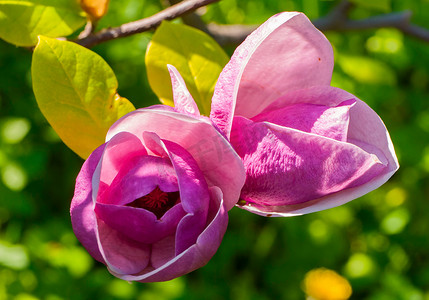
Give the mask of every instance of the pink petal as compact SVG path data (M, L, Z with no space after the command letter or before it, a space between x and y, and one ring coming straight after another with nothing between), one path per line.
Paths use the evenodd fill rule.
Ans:
M191 213L195 213L200 211L207 212L209 199L208 187L204 177L196 162L191 155L187 151L177 144L166 140L162 140L167 150L176 173L179 187L181 202L185 211Z
M175 169L178 179L181 203L184 210L189 213L180 221L177 227L176 238L176 255L184 251L194 244L199 235L203 230L206 223L210 197L207 184L202 173L195 161L189 153L179 145L169 141L162 141L154 135L146 135L147 138L151 138L162 147L163 147L168 154Z
M131 133L125 131L119 133L110 139L106 141L106 146L96 170L92 181L93 185L93 195L94 199L103 194L110 185L121 169L124 172L126 168L132 167L132 162L133 158L138 156L147 155L147 152L139 139Z
M173 235L165 238L152 245L151 262L153 268L156 269L162 267L162 266L175 258L175 236Z
M155 104L157 105L148 106L150 107L145 107L146 110L154 109L155 110L161 110L173 112L176 112L175 108L167 105L159 104Z
M380 151L384 154L388 161L389 176L379 186L388 180L398 169L399 165L390 136L383 122L380 118L365 102L358 100L355 106L352 107L350 111L350 120L348 138L349 142L359 145L359 141L367 145L371 145L371 149L367 148L366 151L372 153L376 153L376 151Z
M192 116L199 117L200 115L199 109L187 88L185 82L182 77L178 71L175 67L171 65L167 65L170 75L172 83L173 94L175 109L177 112L186 114Z
M128 161L129 167L122 167L108 189L107 187L105 192L97 198L97 202L108 204L125 205L152 192L157 186L164 192L174 192L179 190L176 173L169 159L146 155L146 156L135 157Z
M73 199L72 199L70 212L73 229L76 236L92 257L101 262L105 263L103 258L99 250L95 231L96 229L96 217L94 211L94 206L92 198L92 177L103 152L105 147L105 143L93 151L93 152L84 163L77 177L75 190Z
M270 104L261 114L262 114L284 108L284 107L296 104L309 104L329 106L332 107L339 106L342 102L347 101L352 99L357 100L357 97L341 89L335 87L329 86L314 86L309 88L300 90L293 91L282 96L277 99Z
M175 255L178 255L186 250L196 243L197 239L201 233L204 229L207 221L207 211L204 213L200 212L193 214L189 214L184 217L177 226L176 239Z
M157 218L153 213L144 209L126 206L108 205L100 203L97 203L95 209L97 216L107 224L111 228L119 232L130 239L141 243L150 244L154 243L170 235L174 235L176 231L179 221L184 217L186 213L183 209L181 203L177 204L166 212L159 220Z
M257 122L268 122L282 126L287 127L322 136L331 138L340 141L347 141L347 137L349 121L349 109L355 104L356 100L352 99L343 102L334 107L313 104L303 103L294 104L286 106L281 109L264 112L252 118L252 121Z
M152 132L145 131L144 133L143 131L143 137L144 143L147 149L150 153L163 158L169 158L167 151L164 148L164 146L159 137L156 133Z
M97 218L97 238L100 251L110 271L116 276L116 274L134 274L139 272L146 268L149 262L150 256L150 245L145 244L134 241L126 237L117 231L111 228L101 220Z
M386 173L387 169L387 160L381 152L381 157L375 156L350 143L341 142L309 133L268 123L256 123L241 117L235 117L231 140L237 151L243 159L247 173L246 183L242 191L242 198L248 202L248 206L256 207L258 211L272 212L271 207L283 207L300 204L344 190L365 184ZM283 213L277 209L276 213Z
M227 212L224 206L223 199L223 195L221 190L216 187L210 188L211 199L208 217L208 221L207 226L203 233L199 236L196 243L201 253L209 260L216 252L222 240L227 228L228 218Z
M292 91L319 85L330 85L333 67L333 52L330 44L323 34L314 27L305 15L295 12L285 12L274 16L259 27L237 48L231 59L222 72L217 83L212 101L211 118L227 136L229 136L233 115L240 115L250 118L258 114L279 97Z
M341 89L329 86L317 86L311 88L292 92L282 96L265 109L262 114L277 110L290 105L301 103L315 104L318 105L337 106L341 103L355 98L356 102L350 109L349 114L350 118L348 132L348 142L358 145L359 141L363 142L366 151L377 155L377 151L381 151L388 161L388 167L391 172L391 176L397 170L399 166L390 136L383 122L380 118L367 104L360 100L355 96Z
M201 267L205 265L215 253L219 246L227 227L228 215L223 203L221 190L214 187L210 189L212 203L211 208L215 209L215 213L209 213L214 216L205 229L198 238L195 244L174 258L171 258L171 248L172 238L166 238L158 247L153 247L152 252L159 253L160 256L157 258L156 269L148 268L139 275L132 275L114 274L125 280L147 282L166 281L181 276ZM158 265L163 261L165 263L160 266Z
M244 169L240 158L235 152L230 144L216 129L211 122L205 119L195 118L182 114L167 111L152 109L139 109L128 114L120 119L112 126L107 134L107 140L109 140L116 134L124 130L138 136L144 144L143 131L156 133L163 140L171 141L179 145L188 151L197 163L199 168L202 172L209 186L217 186L222 190L227 209L231 209L237 201L245 179Z

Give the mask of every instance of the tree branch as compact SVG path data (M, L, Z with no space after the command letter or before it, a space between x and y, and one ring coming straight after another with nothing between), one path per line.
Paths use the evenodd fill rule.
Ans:
M171 20L185 14L193 11L200 7L219 1L220 0L186 0L167 8L158 13L146 18L136 21L124 24L118 27L101 30L101 31L83 38L75 40L76 43L86 47L91 47L103 42L118 38L124 37L138 33L144 32L156 28L164 20Z
M353 4L347 0L343 0L336 6L332 10L329 14L324 17L318 19L313 21L313 23L318 29L322 31L331 30L331 28L337 28L341 26L340 24L342 24L348 20L348 15L353 6Z
M331 30L338 31L346 31L359 30L383 28L395 28L401 31L405 34L424 41L429 42L429 30L411 23L412 11L405 11L399 12L392 13L371 17L361 20L351 20L349 19L346 11L344 17L336 19L334 14L329 14L325 17L314 21L313 24L322 31L327 31Z
M335 30L336 31L345 31L358 30L382 28L388 27L397 29L408 35L418 38L425 41L429 41L429 30L418 26L411 23L412 12L408 11L398 12L381 15L360 20L351 20L348 18L348 14L353 5L353 4L346 0L344 0L326 16L316 20L313 23L316 27L323 31Z
M212 23L207 25L208 32L219 44L223 46L228 45L236 45L242 43L248 35L256 29L259 25L221 25Z
M353 4L346 0L340 2L327 16L314 20L313 23L320 31L346 31L385 28L388 27L395 28L401 31L406 35L419 39L423 41L429 42L429 30L411 23L410 19L412 15L411 11L396 12L372 17L360 20L349 20L348 15L349 11L353 8ZM208 24L209 33L222 45L229 44L240 44L257 26L232 25L226 25Z
M171 20L182 16L184 23L197 28L211 35L222 45L232 44L235 45L241 43L252 31L256 29L257 25L233 25L205 24L197 13L193 13L196 9L221 0L166 0L171 4L175 4L158 13L147 18L125 24L114 28L104 29L99 32L80 37L74 41L86 47L91 47L100 43L114 39L124 37L156 28L164 20ZM429 42L429 30L411 23L412 12L408 11L398 12L380 15L360 20L351 20L348 15L354 4L346 0L343 0L326 16L313 21L313 23L320 31L346 31L372 29L389 27L398 29L406 35L428 42Z
M197 12L192 12L181 17L185 24L196 28L212 36L219 44L223 46L228 45L235 45L240 43L253 31L259 26L257 25L221 25L213 23L207 24L202 20L200 14ZM174 5L180 2L182 0L165 0L170 5Z
M188 13L181 16L182 21L183 20L184 24L191 26L200 30L208 34L210 34L210 32L208 28L206 23L202 20L200 14L197 13L199 12L193 11L195 12ZM170 6L175 5L181 2L183 0L165 0L166 4Z
M429 42L429 30L419 26L411 24L408 24L408 26L401 28L397 28L399 29L405 34L416 38L424 41Z

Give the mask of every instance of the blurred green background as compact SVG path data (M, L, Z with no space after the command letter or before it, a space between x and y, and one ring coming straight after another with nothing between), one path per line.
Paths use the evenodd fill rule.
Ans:
M69 215L69 205L73 194L75 178L83 161L61 142L39 111L32 92L30 72L31 52L0 41L0 299L32 300L93 299L306 299L301 285L305 274L314 268L323 267L335 270L349 280L353 288L352 299L391 300L396 299L429 300L429 43L407 37L396 30L388 28L345 33L326 32L328 38L334 46L336 62L332 84L345 89L365 101L381 116L389 130L402 166L390 181L379 189L359 199L335 209L294 218L264 218L235 208L231 211L228 231L220 248L208 265L190 274L166 283L143 284L125 282L112 277L103 265L94 261L79 244L72 231ZM120 94L133 102L136 108L158 103L148 85L143 57L152 33L145 33L103 44L94 48L110 65L118 76ZM297 0L223 0L205 10L204 20L225 23L259 24L275 13L288 10L304 11L312 20L326 15L339 1ZM355 0L356 6L350 15L354 18L364 18L374 15L407 9L413 12L413 22L429 29L429 0ZM114 26L150 15L160 10L162 6L158 0L111 0L110 10L99 26Z

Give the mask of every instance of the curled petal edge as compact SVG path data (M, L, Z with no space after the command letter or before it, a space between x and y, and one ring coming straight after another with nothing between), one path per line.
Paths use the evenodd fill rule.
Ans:
M263 205L253 206L249 203L242 205L237 204L238 207L248 211L262 216L271 217L288 217L301 215L336 207L344 204L362 196L376 189L382 185L398 170L399 166L397 163L397 159L394 152L389 154L394 156L388 159L386 172L383 173L366 183L356 187L346 189L323 197L298 204L278 206L261 206ZM266 123L267 126L272 127L280 127L274 124ZM393 165L390 163L393 158ZM391 144L390 137L388 143Z
M341 191L334 194L300 204L295 205L277 206L266 207L266 209L262 209L261 207L245 206L237 206L248 211L262 216L271 217L289 217L301 215L333 208L344 204L362 196L376 189L382 185L398 170L396 169L385 174L381 175L375 179L361 186Z
M198 238L196 243L174 258L158 268L148 273L141 275L127 275L111 273L114 275L124 280L131 281L149 282L164 281L170 280L186 274L199 268L207 264L207 263L216 252L226 231L228 220L228 215L223 202L222 191L216 187L211 187L210 191L212 199L217 202L218 208L216 215L214 217ZM208 245L208 243L214 243L214 245Z

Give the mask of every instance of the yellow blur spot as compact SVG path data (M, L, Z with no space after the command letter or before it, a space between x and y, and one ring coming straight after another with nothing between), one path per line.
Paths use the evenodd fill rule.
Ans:
M403 46L401 42L401 41L398 40L394 38L389 38L385 40L385 46L386 52L395 53L399 51L402 47Z
M402 204L403 204L407 197L408 196L406 190L400 187L396 187L387 192L387 193L385 197L386 202L389 206L394 207L399 206Z
M366 45L367 49L371 51L372 52L381 52L382 46L383 46L382 42L383 42L381 38L376 36L375 36L368 38Z
M307 299L322 300L344 300L349 299L352 293L352 288L348 281L343 277L337 273L335 271L323 268L320 268L309 271L306 275L304 281L304 290L308 297Z
M391 29L383 28L384 29L377 30L375 34L366 41L366 47L370 52L392 54L396 54L403 50L404 46L403 39L403 34L395 29Z

